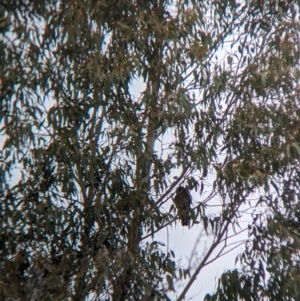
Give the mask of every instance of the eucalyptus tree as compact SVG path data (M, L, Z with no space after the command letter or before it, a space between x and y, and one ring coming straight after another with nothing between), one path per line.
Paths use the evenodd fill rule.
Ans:
M0 295L3 300L168 300L175 290L179 301L183 299L204 267L236 246L230 240L241 231L248 230L248 238L244 243L244 252L237 258L241 268L226 272L219 278L215 293L206 296L206 300L290 300L298 298L299 272L299 157L300 153L299 62L299 1L239 1L97 0L65 0L5 1L0 3L1 57L1 115L2 150L1 154ZM177 222L182 216L173 204L167 210L165 204L183 189L194 196L194 206L185 213L191 228L197 223L202 224L207 234L213 236L212 243L196 268L177 267L175 253L156 240L156 233ZM246 228L239 228L246 213L253 218ZM177 290L176 279L188 279L182 291ZM135 86L141 89L139 96L133 93ZM166 137L173 138L169 144L164 143ZM217 204L218 211L209 210ZM180 211L180 200L176 204Z

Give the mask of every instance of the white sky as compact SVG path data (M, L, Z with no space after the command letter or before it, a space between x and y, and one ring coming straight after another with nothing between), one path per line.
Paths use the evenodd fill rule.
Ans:
M212 236L207 236L201 224L196 224L189 229L188 227L182 227L180 221L176 224L163 229L154 235L154 240L164 243L166 245L166 249L170 249L174 251L176 257L175 260L182 268L187 268L192 251L196 243L196 255L192 261L193 272L209 248L212 242ZM224 271L235 267L235 261L237 254L243 250L242 245L236 249L211 263L208 266L204 267L188 292L186 296L186 300L202 300L207 293L212 293L215 287L216 282L218 278ZM142 82L136 81L132 86L130 90L134 97L139 98L141 92L144 90L145 86ZM174 140L170 132L161 139L162 140L155 143L156 151L160 152L160 147L161 143L167 145ZM179 295L188 281L188 277L185 281L175 282L177 293L171 295L175 300ZM191 192L194 204L203 200L203 196L198 195L193 191ZM242 240L247 238L247 233L242 233L233 240ZM170 200L162 206L168 210L172 203L172 201ZM218 201L212 200L209 202L219 204ZM217 207L215 212L219 212L221 207ZM214 179L210 179L212 184ZM207 211L212 213L212 209ZM215 256L216 252L212 254ZM251 223L250 219L247 220Z
M180 222L176 224L163 229L155 235L154 239L165 244L167 249L171 249L174 250L176 257L176 261L184 267L187 267L191 253L198 238L201 237L197 246L196 251L198 257L198 261L202 259L203 255L210 246L212 240L211 237L207 237L201 224L195 224L192 228L182 227ZM202 270L186 296L186 300L202 300L206 293L209 293L213 291L218 277L226 270L235 268L234 262L237 254L243 252L243 247L242 245L228 254L211 263ZM136 81L133 84L130 90L133 96L139 98L141 93L145 87L142 82ZM185 284L188 280L176 283L176 288L178 291L174 298L180 294ZM192 194L194 203L200 202L204 197L197 195L194 191ZM167 143L172 141L172 136L168 135L165 135L161 143ZM247 234L245 232L234 239L238 240L247 239ZM244 227L246 227L248 221L251 222L248 216L244 215L241 220L245 221ZM3 143L5 140L5 136L0 136L0 146L2 147ZM166 208L171 205L171 201L170 201L163 205ZM157 142L157 151L160 151L159 142ZM14 178L17 181L18 176ZM196 260L194 259L194 265Z
M164 243L166 245L166 249L174 251L176 256L175 261L181 266L187 268L191 253L195 245L200 235L200 238L196 248L196 258L194 258L191 265L195 267L195 263L200 261L212 242L212 237L207 237L201 224L195 224L192 228L182 227L180 222L177 222L176 226L173 225L163 229L154 236L154 240ZM237 253L243 249L240 246L239 248L211 263L202 270L194 283L186 295L186 300L201 300L204 298L205 294L213 291L217 279L225 270L234 268L234 263ZM137 81L131 86L131 91L134 96L138 98L145 87L142 83ZM185 279L187 280L176 283L177 294L173 295L175 299L181 292L185 283L187 283L189 279ZM194 192L192 192L193 202L200 202L203 198L198 195ZM165 135L162 140L162 143L168 143L172 141L172 135ZM170 200L162 207L168 210L169 206L173 203ZM20 178L16 172L13 178L13 182L17 182ZM2 146L5 140L5 136L0 136L0 145ZM159 142L156 143L157 151L160 151ZM245 238L245 233L244 235L238 238Z

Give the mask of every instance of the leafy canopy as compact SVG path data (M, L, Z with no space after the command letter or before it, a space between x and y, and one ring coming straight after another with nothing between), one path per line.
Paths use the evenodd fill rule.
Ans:
M205 296L206 300L299 300L299 182L300 133L299 80L299 1L258 0L244 1L90 0L4 1L0 5L0 86L1 161L0 260L0 298L5 300L169 300L175 290L179 301L184 298L202 268L240 244L244 244L244 251L237 259L242 268L223 273L217 284L215 293ZM213 242L195 268L177 267L174 252L156 239L156 233L175 223L180 227L176 208L169 202L180 185L187 187L194 195L194 209L190 212L193 223L201 223L208 236L213 235ZM247 241L235 240L242 231L248 231ZM178 291L176 281L187 279L182 292ZM138 86L142 92L138 95L132 91Z

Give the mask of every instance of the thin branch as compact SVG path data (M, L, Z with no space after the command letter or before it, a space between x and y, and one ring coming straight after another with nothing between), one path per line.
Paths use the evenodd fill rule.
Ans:
M215 242L213 242L207 253L204 257L191 277L189 281L178 298L177 297L177 301L179 301L183 300L186 294L190 288L191 286L197 278L198 275L202 269L207 263L207 261L216 247L220 244L222 240L224 235L228 232L228 228L231 223L231 218L229 218L225 221L224 219L223 229L220 232ZM234 216L235 211L236 212L243 202L239 202L233 212L232 216ZM243 196L242 199L245 200L246 196Z
M217 259L218 259L224 256L232 251L238 247L242 245L244 245L245 241L248 241L246 240L242 242L239 242L239 244L230 249L225 252L221 254L219 254L214 258L211 260L207 262L206 262L204 266L207 266L208 265ZM222 252L224 249L223 247Z
M141 238L140 241L141 241L149 237L158 232L167 226L171 224L175 221L179 219L180 218L177 214L177 216L167 223L162 226L163 227L158 228L154 231L147 235ZM196 209L202 205L203 205L201 202L200 204L191 209L191 211Z
M189 168L190 167L185 167L187 168L184 168L181 174L169 187L161 197L157 200L155 204L157 205L162 204L162 201L172 190L180 181L184 176L188 170Z
M192 261L197 249L197 247L199 243L201 238L202 238L203 234L204 233L200 232L197 238L192 251L190 257L188 261L189 263L188 270L190 270L191 264Z
M244 229L238 232L233 234L233 235L228 236L225 238L228 239L229 239L238 235L248 230L247 228L245 229ZM223 240L219 241L222 242L226 239Z
M222 233L221 232L217 240L213 243L201 262L195 271L187 284L180 295L177 299L177 301L179 301L183 300L187 292L188 291L202 269L205 265L206 262L211 255L215 248L218 246L226 228L225 228ZM228 227L230 223L229 221L228 221L227 222Z

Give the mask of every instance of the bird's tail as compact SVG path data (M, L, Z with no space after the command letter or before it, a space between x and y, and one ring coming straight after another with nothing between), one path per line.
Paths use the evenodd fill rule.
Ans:
M189 212L186 213L181 216L181 222L182 226L190 226L190 218L191 220L189 213Z

